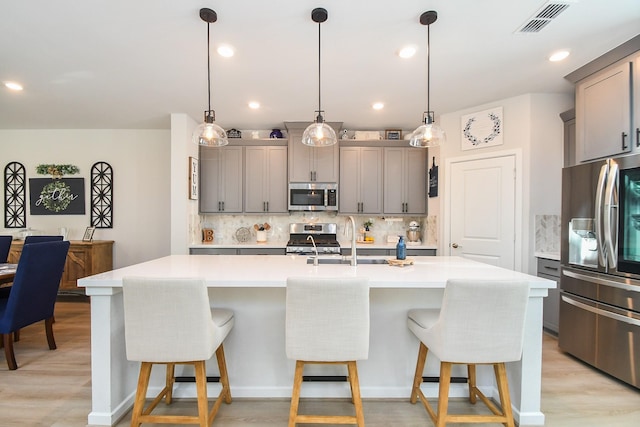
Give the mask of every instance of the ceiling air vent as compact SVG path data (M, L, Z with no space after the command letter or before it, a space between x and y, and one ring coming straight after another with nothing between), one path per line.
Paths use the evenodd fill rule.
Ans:
M540 31L549 23L570 6L570 4L576 2L569 0L567 1L549 1L542 6L539 10L516 31L516 33L536 33Z

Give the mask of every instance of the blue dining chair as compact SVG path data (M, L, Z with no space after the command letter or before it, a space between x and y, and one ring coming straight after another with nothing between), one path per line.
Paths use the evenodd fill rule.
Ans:
M63 236L59 235L30 235L32 236L27 236L25 237L24 244L38 243L56 241L61 241L63 240Z
M0 263L6 263L10 249L10 248L12 241L12 236L9 236L3 235L1 236L0 237Z
M56 346L52 328L55 303L70 243L69 241L58 241L28 244L24 246L10 293L7 298L0 299L0 333L8 366L11 371L17 369L13 345L13 333L25 327L40 321L44 320L46 333L49 349L54 350Z

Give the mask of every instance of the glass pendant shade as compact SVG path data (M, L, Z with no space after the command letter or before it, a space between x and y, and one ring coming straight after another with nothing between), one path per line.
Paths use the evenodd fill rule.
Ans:
M214 147L218 147L228 145L228 142L225 130L218 125L212 122L205 122L198 125L194 131L192 137L195 144L203 146Z
M439 146L446 141L446 136L444 131L439 126L432 122L430 123L426 123L418 127L412 134L409 142L410 146L424 148Z
M306 128L303 134L302 143L309 146L330 146L337 143L337 137L333 128L323 122L315 122Z

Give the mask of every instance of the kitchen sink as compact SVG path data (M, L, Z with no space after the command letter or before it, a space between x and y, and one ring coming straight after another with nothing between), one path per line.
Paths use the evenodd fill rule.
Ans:
M336 258L338 257L324 258L320 257L318 260L318 264L336 264L351 265L351 258ZM386 264L387 262L386 258L357 258L357 264ZM314 257L307 257L307 264L314 264Z

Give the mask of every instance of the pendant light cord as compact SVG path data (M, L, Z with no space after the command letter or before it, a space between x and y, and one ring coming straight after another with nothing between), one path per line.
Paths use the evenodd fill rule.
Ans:
M318 22L318 116L317 120L322 119L321 112L321 57L321 22Z
M429 115L431 110L430 109L430 25L427 25L427 115Z
M210 68L211 70L210 61L210 23L207 22L207 70L208 70L207 74L208 96L208 110L211 111L211 73Z

